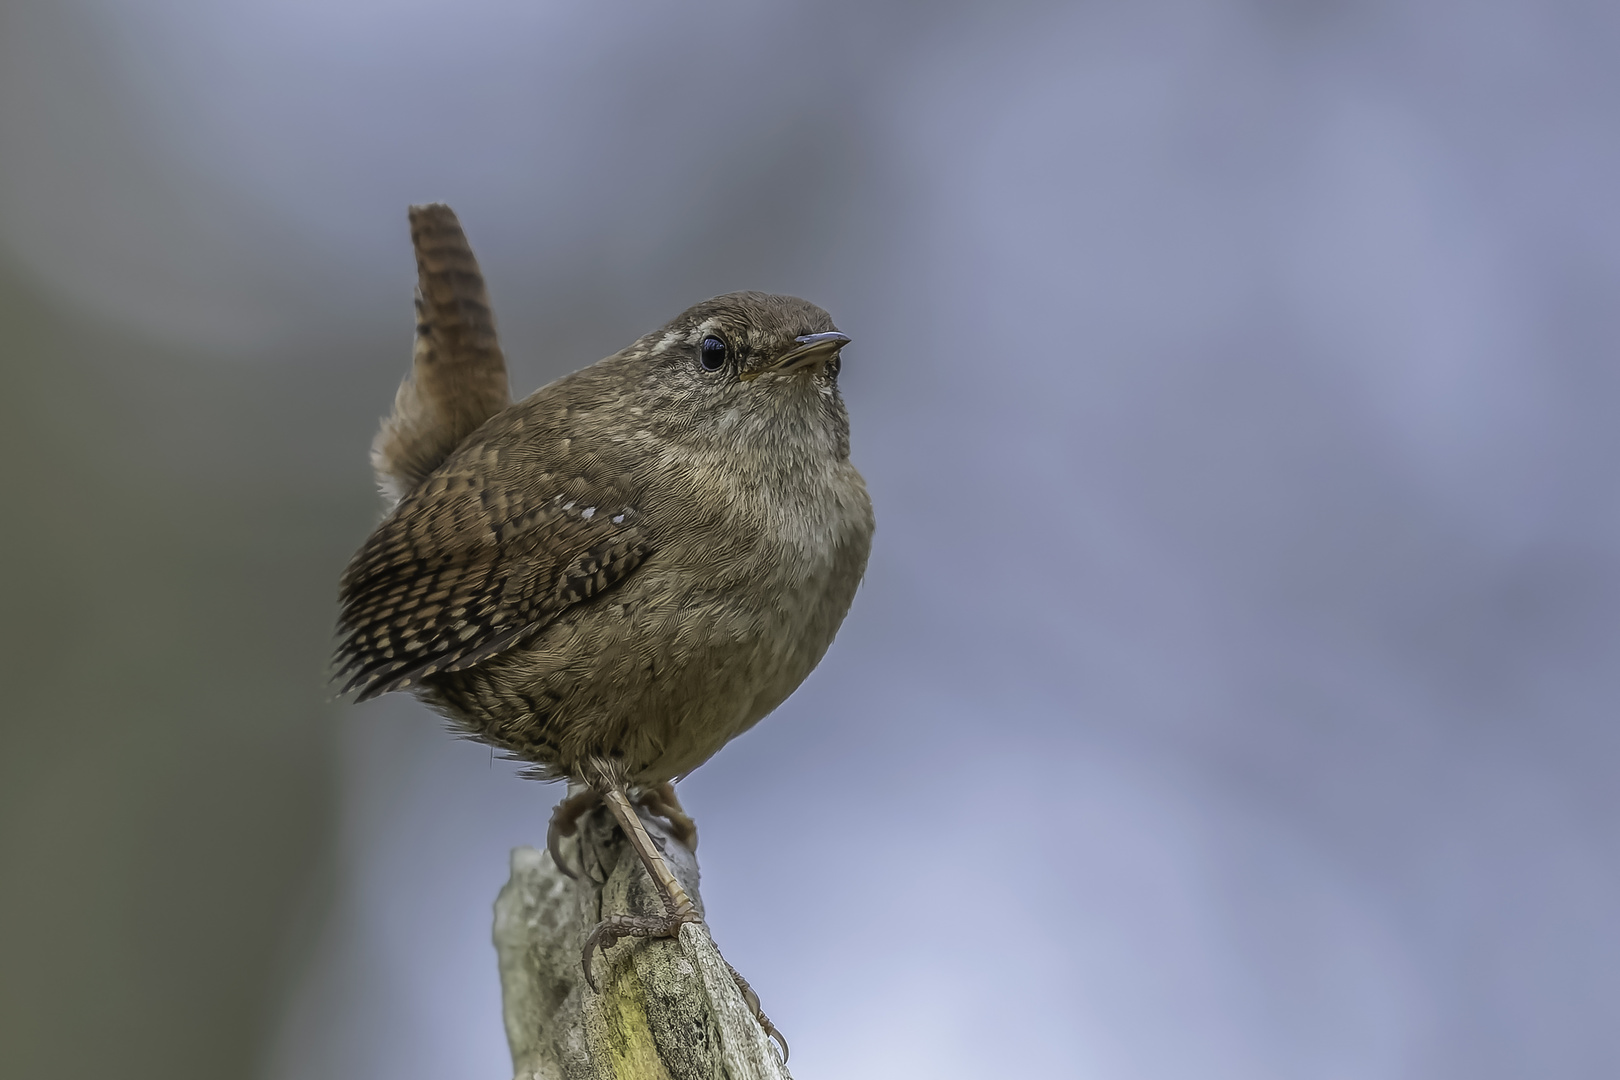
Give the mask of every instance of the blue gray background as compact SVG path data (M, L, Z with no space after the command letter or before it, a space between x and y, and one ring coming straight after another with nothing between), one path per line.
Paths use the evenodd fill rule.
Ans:
M680 787L702 827L705 895L716 937L792 1040L800 1077L1598 1078L1620 1075L1620 492L1620 63L1620 8L1577 2L697 3L11 0L0 11L0 444L4 453L4 750L0 759L0 1072L19 1077L491 1078L508 1076L488 922L510 846L539 842L555 789L527 783L404 698L346 708L321 684L336 575L377 515L364 452L409 355L413 274L404 206L439 199L457 208L485 267L519 394L621 346L698 299L740 287L792 292L822 303L853 338L843 380L880 527L867 581L834 649L797 696Z

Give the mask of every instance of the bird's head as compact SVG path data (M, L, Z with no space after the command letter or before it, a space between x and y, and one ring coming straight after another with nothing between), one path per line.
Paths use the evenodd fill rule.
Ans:
M644 366L649 387L655 388L662 420L677 420L687 437L703 442L739 442L761 447L773 444L793 445L807 452L820 445L840 457L848 456L848 419L837 385L842 349L851 339L835 328L831 316L818 306L796 297L750 292L725 294L694 306L632 347L631 355Z

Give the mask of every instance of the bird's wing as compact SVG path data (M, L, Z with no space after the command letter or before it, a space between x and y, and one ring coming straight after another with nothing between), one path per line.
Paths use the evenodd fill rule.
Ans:
M416 334L412 369L400 385L392 414L385 419L373 443L372 462L380 486L392 504L425 479L473 430L511 403L507 374L481 272L454 211L441 203L410 207L409 215L418 271Z
M434 673L465 669L530 637L569 606L597 596L624 580L653 551L631 499L617 483L580 475L581 469L524 466L520 482L512 475L511 454L501 462L492 444L468 445L403 500L351 561L341 580L336 677L361 700L410 685Z

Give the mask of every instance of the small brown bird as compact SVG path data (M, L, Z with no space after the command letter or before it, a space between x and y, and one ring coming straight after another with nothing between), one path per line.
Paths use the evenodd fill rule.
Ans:
M637 818L632 799L667 817L690 846L696 835L670 787L783 702L821 660L850 606L867 561L875 521L862 477L849 460L848 416L836 382L846 338L823 309L797 298L744 292L706 300L617 353L513 403L481 275L454 213L440 204L410 210L419 274L415 361L373 446L373 465L392 508L342 576L337 675L361 699L406 688L474 736L532 765L532 775L584 785L556 809L547 843L562 868L558 838L598 799L606 802L643 859L667 906L663 917L616 916L597 927L583 950L588 980L592 949L628 936L669 936L698 915Z

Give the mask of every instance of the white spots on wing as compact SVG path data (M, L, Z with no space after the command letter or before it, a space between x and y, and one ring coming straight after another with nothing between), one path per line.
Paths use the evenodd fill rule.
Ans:
M562 506L562 510L566 511L570 511L574 508L576 504L574 501L570 501Z
M582 518L587 521L591 519L596 512L596 507L592 506L584 509L581 513Z
M626 515L621 513L612 517L611 520L613 524L623 524Z

